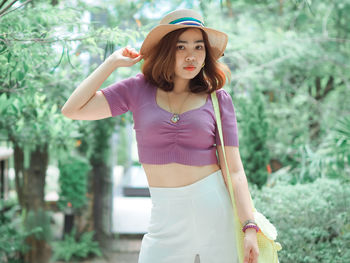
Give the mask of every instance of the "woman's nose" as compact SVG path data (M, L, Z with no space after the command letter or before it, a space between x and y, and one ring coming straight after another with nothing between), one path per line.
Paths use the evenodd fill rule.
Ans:
M195 60L195 57L193 56L187 56L186 59L186 61L191 61Z

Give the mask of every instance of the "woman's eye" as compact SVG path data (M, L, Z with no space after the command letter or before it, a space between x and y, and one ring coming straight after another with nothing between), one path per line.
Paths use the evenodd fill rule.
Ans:
M200 45L195 47L197 50L203 50L204 48L204 46L203 45ZM176 49L180 50L184 50L185 47L182 45L180 45L176 47L178 48Z

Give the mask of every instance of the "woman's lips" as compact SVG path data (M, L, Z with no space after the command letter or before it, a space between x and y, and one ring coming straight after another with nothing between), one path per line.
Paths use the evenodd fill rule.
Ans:
M196 68L194 67L185 67L184 69L190 71L192 71Z

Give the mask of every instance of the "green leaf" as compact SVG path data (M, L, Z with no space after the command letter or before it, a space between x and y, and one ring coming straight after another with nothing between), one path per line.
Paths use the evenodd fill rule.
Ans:
M58 105L54 104L51 109L51 114L57 113L56 112L57 110L57 106Z
M20 71L18 71L17 74L17 81L22 81L23 80L25 76L24 72Z
M26 62L24 60L23 64L24 72L27 73L29 69L29 68Z

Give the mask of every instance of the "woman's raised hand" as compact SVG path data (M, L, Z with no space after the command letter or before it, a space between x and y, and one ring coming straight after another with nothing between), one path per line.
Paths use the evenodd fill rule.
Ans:
M143 57L142 55L133 48L127 46L127 47L122 48L117 50L108 57L108 59L114 60L113 61L117 67L129 67L135 64L140 61Z

